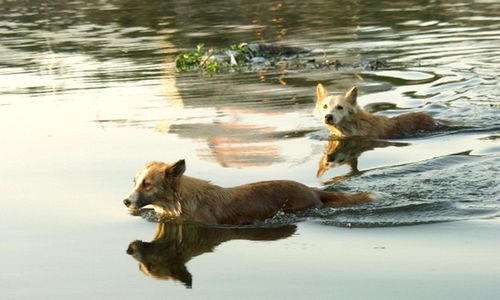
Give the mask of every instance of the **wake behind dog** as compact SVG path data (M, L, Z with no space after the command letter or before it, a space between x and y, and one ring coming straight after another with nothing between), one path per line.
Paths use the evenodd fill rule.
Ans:
M248 224L270 218L280 211L291 213L315 207L340 207L370 202L373 196L368 193L355 193L331 192L309 187L295 181L281 180L264 181L227 188L222 187L212 184L207 181L183 175L186 169L185 160L180 160L172 164L160 162L153 162L148 164L135 175L134 182L134 188L123 202L129 209L138 209L147 205L151 205L163 216L177 217L184 220L207 224L230 224L235 225Z

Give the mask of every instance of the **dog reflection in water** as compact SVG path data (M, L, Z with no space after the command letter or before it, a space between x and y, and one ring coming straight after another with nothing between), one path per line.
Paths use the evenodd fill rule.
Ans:
M188 288L192 288L192 277L185 264L194 257L213 251L215 247L227 241L235 239L240 239L256 241L271 241L286 238L292 235L296 230L296 225L289 225L277 227L241 227L237 228L225 227L216 227L200 226L192 224L184 224L158 223L157 230L154 239L150 242L145 242L137 240L129 244L127 252L130 255L140 263L140 270L147 275L158 279L178 281L182 283Z
M358 168L358 160L362 153L379 148L383 148L391 146L400 147L409 145L408 143L398 142L392 142L380 140L375 140L362 137L349 137L351 138L334 139L330 140L319 163L319 167L317 173L317 177L321 177L330 169L346 165L349 167L349 173L346 175L334 177L328 180L327 182L333 182L345 179L349 177L361 174Z

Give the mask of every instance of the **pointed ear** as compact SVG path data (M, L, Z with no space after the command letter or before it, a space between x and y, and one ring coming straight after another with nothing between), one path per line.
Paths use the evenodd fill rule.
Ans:
M173 164L170 168L169 166L165 171L165 176L179 177L185 172L186 168L185 160L183 159L182 159Z
M328 92L321 83L318 83L317 87L316 88L316 93L317 101L318 101L328 96L329 94Z
M185 264L178 264L180 265L176 265L172 266L172 274L174 278L182 282L186 288L191 289L192 287L192 276L190 272L188 270Z
M358 91L357 87L352 87L344 96L347 101L353 104L356 104L357 99Z

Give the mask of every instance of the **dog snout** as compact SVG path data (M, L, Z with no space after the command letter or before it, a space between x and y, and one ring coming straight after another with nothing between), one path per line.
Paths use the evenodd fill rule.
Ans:
M324 120L326 124L330 124L333 123L333 115L331 114L327 114L324 116Z
M131 205L131 201L127 198L128 199L124 199L123 202L125 206L129 207Z
M138 255L142 244L143 244L143 242L139 240L134 240L136 241L131 242L127 248L126 253L129 255Z

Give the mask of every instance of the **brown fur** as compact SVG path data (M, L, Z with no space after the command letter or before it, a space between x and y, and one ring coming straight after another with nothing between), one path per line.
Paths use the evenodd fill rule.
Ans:
M346 176L340 176L327 181L330 182L337 181L361 173L358 169L358 158L365 152L378 148L382 148L391 146L400 147L410 145L407 143L368 139L363 137L351 137L349 138L338 138L329 140L328 144L320 161L317 173L317 177L324 176L325 172L332 168L338 167L342 165L348 165L350 173Z
M187 220L207 224L247 224L270 218L280 211L289 212L296 212L310 208L327 206L334 207L351 205L369 202L371 198L369 193L348 194L340 192L330 192L308 187L295 181L281 180L265 181L242 185L236 187L224 188L210 183L206 181L183 175L185 168L184 159L172 164L166 164L162 162L154 162L149 164L136 175L134 189L124 201L125 205L130 208L136 209L150 204L163 215L178 217Z
M149 242L135 241L128 245L127 253L136 259L140 264L140 269L144 274L159 279L166 280L181 281L187 288L192 288L192 275L187 269L186 265L192 258L214 250L214 248L222 243L235 239L242 239L256 241L271 241L286 238L292 235L296 230L296 226L292 225L268 228L231 228L223 227L219 228L213 227L199 226L192 224L184 224L159 223L153 241Z
M362 109L357 103L357 96L358 92L356 87L351 88L344 96L331 96L320 82L316 89L316 110L322 121L327 127L332 135L339 137L360 136L383 138L388 138L399 137L420 132L425 132L434 131L440 128L438 121L427 114L422 112L410 113L404 114L390 118L386 116L374 115Z

